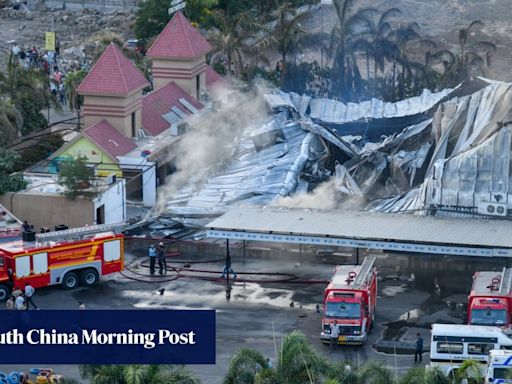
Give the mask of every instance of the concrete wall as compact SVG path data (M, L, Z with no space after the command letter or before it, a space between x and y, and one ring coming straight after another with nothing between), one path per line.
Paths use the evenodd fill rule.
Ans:
M125 97L101 96L85 95L83 110L85 122L85 127L89 127L93 124L105 119L124 136L130 138L132 137L131 118L132 111L135 113L135 119L136 133L142 126L142 90L138 90Z
M21 192L16 193L8 192L0 196L0 203L21 220L26 220L33 225L37 233L41 227L49 227L53 230L54 225L64 224L70 227L76 227L94 224L94 202L78 196L74 201L63 196L52 194L44 194Z
M103 205L105 208L105 218L104 224L108 224L124 222L126 217L126 211L125 180L123 179L114 184L109 188L101 192L94 200L94 219L97 224L96 209Z

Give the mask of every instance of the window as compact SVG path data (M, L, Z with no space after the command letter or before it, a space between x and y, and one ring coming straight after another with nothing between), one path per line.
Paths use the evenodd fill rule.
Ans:
M137 136L136 127L136 112L132 112L131 117L131 125L132 137L136 137Z
M463 343L443 342L438 342L437 347L437 353L462 354L463 352Z
M30 274L30 255L27 256L24 256L16 257L15 261L16 271L15 273L17 278L29 276Z
M107 262L119 260L121 257L121 247L120 240L115 240L113 241L109 241L104 243L104 261Z
M503 379L501 380L507 379L509 374L510 368L494 368L494 376L491 376L495 379L493 380Z
M468 354L484 355L488 355L490 350L494 348L494 344L482 344L484 343L473 344L469 343L471 344L468 344Z
M2 256L0 256L0 268L3 267L4 267L4 257Z
M38 274L45 273L48 271L48 254L45 252L41 253L38 253L33 255L33 266L34 274Z
M201 83L200 80L200 75L197 75L196 78L196 97L199 101L201 95L200 94Z

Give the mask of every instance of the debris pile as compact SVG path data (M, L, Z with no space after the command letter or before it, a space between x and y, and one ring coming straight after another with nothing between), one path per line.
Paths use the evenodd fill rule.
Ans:
M345 104L333 100L312 98L291 93L276 92L264 96L271 113L267 121L245 128L231 157L221 168L209 169L207 182L201 183L193 180L173 196L168 196L165 215L190 226L199 226L233 206L244 205L278 205L318 209L342 208L357 202L357 208L382 212L411 212L419 214L463 216L512 216L511 174L512 118L509 105L512 94L509 84L479 78L463 84L456 88L434 93L426 91L420 96L395 103L384 103L378 100Z

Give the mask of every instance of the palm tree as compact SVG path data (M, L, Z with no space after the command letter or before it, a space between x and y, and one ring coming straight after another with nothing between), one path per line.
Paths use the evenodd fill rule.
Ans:
M314 351L307 341L304 335L298 331L295 331L285 336L282 342L277 363L275 368L267 368L265 359L262 354L256 351L245 349L238 352L232 359L223 383L226 384L244 384L248 383L269 384L305 384L316 383L326 376L329 370L329 364Z
M77 70L79 71L68 72L64 81L66 97L68 102L68 105L71 111L76 111L77 117L77 129L80 129L80 109L83 103L83 97L77 93L77 89L81 82L86 76L87 72L83 70Z
M423 367L416 367L407 371L407 373L399 380L399 384L449 384L451 383L450 379L445 376L442 371L437 368L432 368L426 369Z
M228 370L223 382L225 384L234 384L253 383L259 371L266 369L266 359L260 352L249 349L240 349L232 358ZM261 383L264 378L260 376L259 380Z
M128 365L124 366L118 365L109 365L95 366L88 365L79 367L83 378L91 379L92 384L201 384L199 380L182 366L171 368L160 365Z
M372 27L371 22L372 14L376 14L377 10L373 8L366 8L353 13L352 10L354 0L334 0L333 3L337 18L337 23L331 33L330 54L334 57L333 68L334 75L337 77L337 85L341 90L340 95L343 100L351 100L353 91L358 91L361 83L361 78L357 62L356 53L362 53L366 55L367 63L367 81L369 76L369 61L373 54L372 50L374 49L368 37L372 35L371 29Z
M210 61L213 64L225 57L227 66L227 72L237 77L243 71L246 61L246 57L251 57L251 61L260 61L265 59L261 52L261 47L265 42L257 39L255 17L249 12L245 12L234 15L229 14L222 10L218 10L214 15L218 29L214 31L210 34L209 39L215 49Z
M298 14L297 11L289 1L284 1L277 9L274 14L272 24L276 24L268 33L270 34L273 44L281 55L282 71L281 81L283 82L286 75L287 63L287 56L291 53L295 52L300 46L306 35L306 30L301 26L301 22L308 18L311 14L310 10Z
M483 382L483 377L480 370L480 364L475 360L465 360L460 366L457 370L455 374L455 379L458 384L464 379L471 379L478 383Z
M370 362L361 368L359 374L361 378L361 382L364 384L371 384L375 383L384 384L394 384L394 377L391 371L387 368L381 363L377 362Z
M483 41L469 42L470 37L473 29L484 25L481 21L475 20L465 29L458 30L458 43L457 52L452 54L453 61L449 67L447 73L446 84L452 86L461 82L470 76L474 75L481 74L484 66L489 66L492 53L496 50L496 45L489 41Z

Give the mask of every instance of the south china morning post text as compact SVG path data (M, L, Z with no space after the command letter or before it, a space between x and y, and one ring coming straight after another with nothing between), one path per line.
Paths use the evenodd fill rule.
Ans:
M7 332L0 333L0 345L21 345L25 344L36 345L139 345L146 349L152 349L159 345L169 344L170 345L183 345L187 344L192 345L196 344L195 336L197 334L193 331L182 333L177 333L167 329L159 329L158 332L152 333L135 332L130 328L126 332L112 333L99 332L95 329L90 330L86 329L82 330L81 334L73 332L71 333L63 333L53 329L49 332L44 329L31 329L25 334L17 329L13 329Z
M168 310L91 311L0 311L0 355L3 363L18 364L215 364L215 311L207 310L176 311Z

